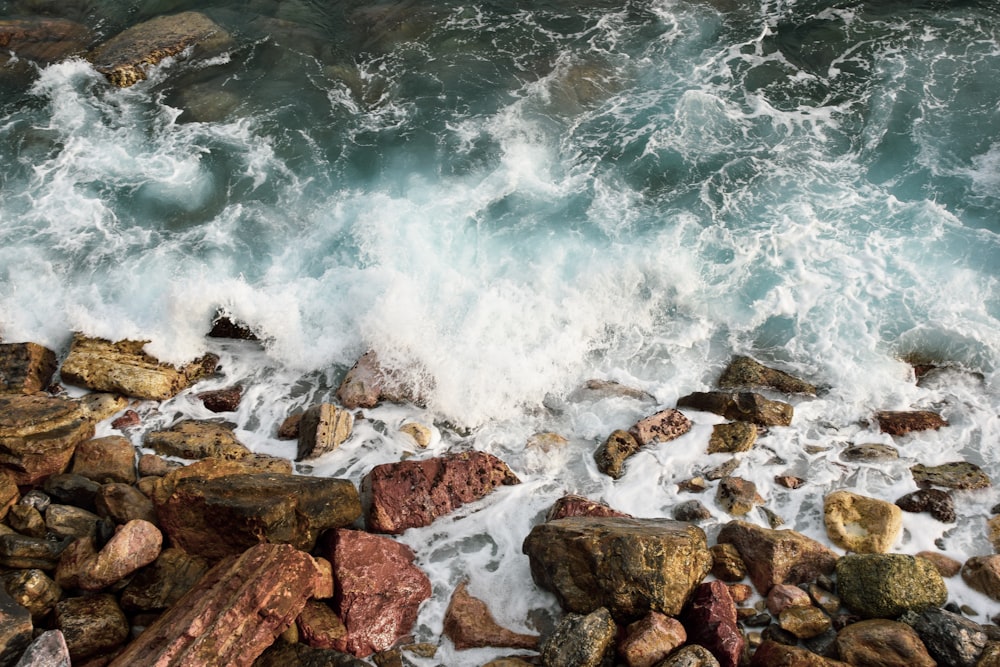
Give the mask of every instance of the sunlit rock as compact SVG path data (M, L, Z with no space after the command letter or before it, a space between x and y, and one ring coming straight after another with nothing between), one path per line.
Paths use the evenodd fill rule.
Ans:
M351 434L354 420L353 416L349 411L328 403L324 403L309 407L303 414L298 428L298 439L297 460L306 460L318 458L324 454L334 450L349 438Z
M195 420L183 420L164 430L148 432L144 441L145 446L164 456L173 456L186 459L195 459L216 458L234 460L240 460L248 457L252 454L247 447L240 443L233 432L232 425L218 422Z
M37 484L48 477L66 470L78 444L94 436L94 424L83 413L78 403L71 400L46 396L41 394L29 395L12 394L0 397L0 468L4 468L19 486L28 486Z
M947 589L941 576L932 563L924 559L902 554L851 554L838 559L836 566L838 591L845 606L865 618L895 618L907 610L921 611L929 607L943 605L947 598Z
M735 421L744 421L765 426L789 426L793 416L793 407L785 402L770 400L754 392L738 392L714 391L712 392L694 392L678 399L677 406L714 413Z
M624 636L619 642L617 648L618 654L622 656L629 667L654 667L687 641L687 634L682 624L677 619L655 612L649 612L646 616L628 625Z
M503 647L534 650L538 647L539 637L515 632L503 627L497 623L485 602L471 595L467 589L467 583L462 581L453 593L444 618L444 635L450 639L458 650L480 647Z
M792 530L775 530L740 521L731 521L724 526L717 537L717 542L734 544L747 566L750 577L755 587L762 595L766 595L773 585L781 583L796 584L815 580L819 575L832 573L838 558L830 549L816 541Z
M836 647L840 656L853 665L883 665L887 667L936 667L937 663L930 655L917 633L908 624L886 619L870 619L851 624L845 627L837 634Z
M756 426L747 422L737 421L714 425L706 453L735 453L749 451L757 440L757 430Z
M603 663L606 654L613 649L617 628L608 610L603 606L586 615L571 613L563 617L552 634L545 638L540 648L543 664L549 667L600 667Z
M948 422L935 412L922 410L916 411L880 411L875 416L881 432L896 436L900 436L916 431L935 430L948 425Z
M921 487L936 486L957 489L979 489L991 486L991 480L981 468L975 464L963 461L958 461L932 466L918 464L910 468L915 482Z
M892 503L860 495L844 490L829 493L824 499L824 523L828 537L837 545L847 550L862 553L884 553L890 550L902 531L902 510Z

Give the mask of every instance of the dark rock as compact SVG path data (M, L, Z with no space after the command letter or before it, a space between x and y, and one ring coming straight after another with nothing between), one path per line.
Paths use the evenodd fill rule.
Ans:
M748 451L753 447L757 437L757 426L747 422L737 421L714 425L710 438L707 451L709 454L718 453L736 453Z
M281 641L276 641L253 663L253 667L370 667L369 663L358 659L353 656L334 650L312 648L302 643L288 643Z
M928 608L919 613L911 612L904 615L900 620L909 625L916 631L931 657L940 664L952 667L975 667L978 659L988 641L988 637L978 624L960 615L937 608Z
M55 605L55 628L63 633L72 661L76 663L85 659L106 654L123 643L128 638L129 628L128 622L113 596L108 594L100 594L81 597L71 597L62 600Z
M68 505L52 504L46 510L45 520L48 531L59 538L70 538L74 539L88 535L97 538L97 523L102 519L97 515L84 509Z
M735 546L727 543L713 545L710 550L713 558L712 575L723 582L738 582L747 576L747 567Z
M112 428L120 430L125 430L137 426L141 424L141 418L134 410L128 409L121 416L113 420L111 423Z
M848 625L837 634L836 645L840 657L853 665L877 665L887 667L936 667L937 663L931 657L917 633L907 624L885 619L871 619Z
M684 610L681 619L687 632L689 642L698 644L708 649L718 661L721 667L738 667L746 643L737 624L736 608L727 586L722 581L712 581L698 585L695 589L690 601Z
M710 481L716 481L731 476L734 471L739 467L739 460L736 458L731 458L721 464L704 472L704 477Z
M350 437L353 425L353 415L348 411L327 403L311 406L303 415L299 425L297 460L314 459L337 448Z
M212 322L212 327L208 334L209 337L256 341L259 339L251 329L241 323L235 322L228 316L220 312Z
M703 531L693 525L668 520L591 517L574 517L549 522L535 526L525 540L522 549L529 557L533 580L540 586L555 593L564 609L579 613L588 613L600 607L607 607L616 618L633 620L652 610L669 615L678 614L694 588L710 571L712 560Z
M57 366L56 356L53 351L40 345L28 342L13 344L0 344L0 394L12 393L31 394L45 390L49 385ZM0 48L9 48L10 33L5 30L10 28L11 21L0 20Z
M594 458L598 468L601 472L615 479L619 479L623 475L625 461L640 449L639 443L629 432L622 430L615 430L594 453Z
M79 585L79 575L88 564L96 557L97 551L93 537L86 536L71 542L62 553L57 565L54 576L55 581L61 588L69 590L78 589Z
M845 448L840 455L841 460L852 462L878 462L899 459L899 453L897 449L891 446L877 443L868 443L866 444L852 445Z
M47 530L44 517L35 507L29 504L19 504L12 507L8 513L7 519L7 523L12 529L21 534L29 537L42 538L46 536Z
M782 371L768 367L746 356L735 356L719 378L718 386L723 389L755 388L757 387L770 388L783 393L801 393L813 395L817 393L815 386L791 375Z
M772 623L765 628L761 634L762 640L768 641L773 641L786 646L798 646L798 638L793 634L786 630L776 623Z
M214 413L229 412L235 412L239 406L242 396L243 388L237 384L236 386L197 393L197 398L201 401L205 408Z
M19 486L30 486L38 484L48 477L65 471L76 447L79 443L92 437L94 433L94 424L86 415L78 402L39 394L29 395L0 395L0 468L4 468Z
M948 594L945 583L932 563L924 559L902 554L850 554L839 559L836 565L838 589L843 604L864 618L894 618L909 610L920 611L927 608L944 604Z
M331 649L347 635L347 629L335 612L326 602L319 600L308 600L296 620L296 625L303 642L313 648Z
M968 559L961 569L962 580L972 588L986 595L994 600L1000 601L1000 553L984 556L975 556Z
M58 542L41 538L28 537L14 533L0 535L0 566L9 568L24 569L35 568L50 571L54 569L63 551L70 542L67 540Z
M209 561L202 557L190 555L180 549L171 547L161 551L155 561L146 567L138 571L121 593L121 606L128 612L162 610L172 606L193 587L197 584L209 568Z
M4 588L0 586L0 665L13 665L31 642L33 626L31 616L28 610L19 604L8 594Z
M751 481L737 477L724 477L717 486L716 500L725 511L732 515L741 516L750 512L755 506L764 502L757 492L756 485Z
M671 441L688 432L692 425L690 420L679 411L675 409L667 409L645 418L636 423L632 428L630 432L640 446Z
M95 497L95 504L98 515L110 519L117 524L124 524L135 519L141 519L154 524L158 523L153 504L149 498L133 486L119 483L111 483L102 485Z
M603 503L591 500L579 495L569 494L562 497L555 502L546 515L546 521L576 516L628 517L629 515L618 511Z
M946 523L952 523L956 522L956 516L953 497L948 492L936 489L926 488L905 495L896 500L895 504L905 511L910 512L929 512L933 518Z
M678 399L677 406L714 413L735 421L744 421L763 426L786 426L790 424L793 414L792 405L779 401L772 401L754 392L733 392L718 391L714 392L696 392Z
M939 414L929 411L879 411L875 417L881 431L897 437L915 431L938 429L949 424Z
M786 645L770 640L765 640L756 650L750 662L750 667L852 667L847 663L818 655L806 649L795 646Z
M62 632L58 630L51 630L40 633L32 642L14 667L71 667L71 658Z
M466 582L461 582L453 594L444 618L444 635L450 639L458 650L481 647L504 647L520 649L537 650L539 640L537 636L514 632L499 625L484 602L468 594Z
M832 573L838 557L822 544L795 531L767 529L741 521L731 521L722 528L716 541L720 543L731 543L736 547L748 568L750 577L755 587L762 595L766 595L772 585L780 583L798 584L815 580L818 575Z
M655 612L651 612L627 627L625 635L618 643L618 653L629 667L653 667L661 662L687 641L687 635L683 625L676 619Z
M120 436L108 436L84 441L77 445L69 472L86 477L99 483L117 482L127 484L133 484L137 481L136 468L136 450L127 438Z
M913 477L918 486L924 487L935 486L957 489L978 489L992 486L989 478L976 464L961 461L947 463L935 466L929 466L918 464L910 468Z
M680 503L674 507L673 514L673 518L678 521L695 522L710 519L712 516L711 512L698 500L688 500Z
M362 494L366 497L368 529L375 532L398 534L409 528L429 525L437 518L450 513L465 504L483 498L499 486L519 483L517 476L499 459L484 452L473 451L416 461L410 460L376 466L362 481Z
M0 522L6 517L10 508L17 504L21 497L18 486L12 475L2 468L0 468Z
M167 429L148 433L144 442L145 446L164 456L174 456L187 459L220 458L230 460L240 460L250 456L252 452L237 440L230 425L211 421L184 420Z
M288 416L279 427L275 437L281 440L296 440L299 438L300 426L303 416L302 412Z
M62 592L57 584L40 569L19 569L0 575L0 588L4 588L13 600L28 610L34 623L39 623L61 598Z
M66 473L54 475L46 479L42 487L44 491L55 503L75 506L91 511L96 511L96 496L101 487L98 483L79 475Z
M719 667L719 663L711 653L705 648L699 645L687 645L678 650L663 661L657 664L656 667Z
M601 607L586 615L570 613L561 620L553 633L544 640L540 648L543 664L547 667L601 667L606 654L613 648L617 628L608 610Z

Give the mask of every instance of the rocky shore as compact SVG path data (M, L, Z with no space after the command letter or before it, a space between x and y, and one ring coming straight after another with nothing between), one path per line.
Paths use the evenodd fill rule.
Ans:
M315 405L282 423L278 437L297 440L296 462L249 451L223 422L183 420L133 441L140 420L133 401L163 401L186 389L220 416L238 407L244 387L198 392L196 384L216 371L212 355L178 369L148 356L139 340L113 342L76 335L65 358L33 342L0 345L0 666L103 665L407 665L417 656L432 659L440 642L451 642L456 650L496 646L511 654L488 665L673 667L703 665L1000 665L1000 628L974 622L949 600L948 581L955 578L1000 601L1000 554L976 555L962 564L939 553L893 554L904 512L926 512L940 522L956 521L951 490L984 488L992 483L978 467L965 461L911 468L916 490L900 498L871 498L841 488L822 501L827 545L792 530L756 525L746 515L764 502L753 483L720 470L681 484L693 497L675 507L671 518L636 518L584 496L566 495L522 539L534 584L554 594L565 613L553 626L529 635L500 626L486 603L470 594L464 581L453 590L438 642L413 644L413 627L422 604L434 594L428 577L415 562L412 550L392 536L433 522L520 479L503 461L486 452L465 450L374 466L360 482L295 474L295 465L350 445L354 423L378 403L419 401L371 352L344 376L334 402ZM746 357L734 357L713 391L692 394L608 437L592 454L599 470L613 478L623 477L635 452L678 438L692 427L684 410L713 412L728 420L715 426L706 453L745 453L767 429L794 424L793 406L769 396L817 393L815 386ZM882 431L901 438L911 431L948 427L935 412L884 412L874 415ZM710 515L697 494L714 481L716 504L732 517L711 543L699 523ZM895 456L889 445L861 445L844 450L844 461ZM429 440L429 427L413 420L404 429L419 447ZM992 543L1000 547L1000 517L983 526ZM635 391L594 380L587 391ZM72 399L54 379L91 392ZM793 489L806 480L778 475L776 484ZM95 437L97 424L108 424L121 435ZM222 321L215 331L239 336L239 327ZM553 444L560 436L551 432L536 439Z

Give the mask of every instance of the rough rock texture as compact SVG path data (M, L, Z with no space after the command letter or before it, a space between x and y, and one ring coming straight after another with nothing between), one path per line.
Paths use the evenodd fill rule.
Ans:
M737 477L725 477L719 483L716 494L716 500L720 507L730 514L736 516L747 515L756 505L763 504L763 499L757 492L756 485L751 481Z
M899 453L896 448L888 445L877 443L865 443L863 444L851 445L842 450L840 457L842 461L869 463L899 459Z
M99 484L91 480L75 474L66 473L54 475L46 479L41 488L50 498L52 502L75 506L92 511L96 509L95 501L96 495L100 488Z
M191 553L213 559L240 552L260 542L289 544L310 551L321 531L348 525L361 515L361 504L356 488L349 480L264 473L228 475L211 479L183 478L176 482L170 495L156 507L161 526L173 543Z
M409 436L418 447L425 448L430 445L432 438L432 430L427 426L417 422L407 422L400 426L399 431ZM547 434L536 434L529 443L550 443L560 438L558 434L551 433ZM538 444L543 447L549 446L546 444ZM567 441L562 438L563 444Z
M679 521L694 522L706 520L712 517L710 510L704 506L704 504L697 500L689 500L680 503L673 508L673 518Z
M154 524L158 523L152 501L135 487L127 484L117 483L109 483L101 486L95 497L95 507L99 516L109 518L117 524L124 524L136 519L141 519Z
M640 449L640 444L628 431L622 430L613 431L602 445L595 451L594 458L598 468L601 472L615 479L619 479L624 473L625 461Z
M756 426L748 422L736 421L715 425L710 436L707 452L711 454L716 453L735 453L749 451L756 442L757 434Z
M909 512L928 512L934 518L941 522L952 523L956 522L956 516L953 497L950 493L937 489L926 488L905 495L896 500L895 504L903 510Z
M723 389L737 389L747 387L759 387L770 388L783 393L801 393L813 395L817 394L815 386L791 375L782 371L768 367L746 356L735 356L719 378L718 386Z
M568 613L559 623L553 633L544 640L540 648L543 664L547 667L600 667L606 654L612 649L617 628L608 610L602 607L586 615Z
M774 584L785 583L796 584L815 580L818 575L832 573L838 557L827 547L795 531L767 529L741 521L731 521L723 527L718 536L717 542L734 544L748 567L750 577L755 587L762 595L766 594Z
M0 344L0 394L13 393L30 394L42 391L47 388L57 367L56 355L53 351L40 345L28 342L15 344ZM8 21L0 21L0 48L4 48L4 28Z
M824 499L824 523L827 534L833 543L846 550L861 553L884 553L889 551L902 532L902 510L892 503L860 495L844 490L829 493Z
M40 633L32 642L14 667L71 667L71 658L62 632L58 630L51 630Z
M342 639L347 633L347 629L334 610L325 602L318 600L309 600L295 621L302 641L313 648L333 649L338 641Z
M104 655L124 643L128 636L129 628L128 622L113 596L108 594L100 594L82 597L69 597L56 604L54 615L56 628L63 633L72 661L76 663L90 657Z
M994 600L1000 601L1000 553L986 556L975 556L968 559L961 569L962 579L972 588L986 595Z
M45 527L48 532L59 538L69 537L74 538L90 535L96 536L100 517L92 512L73 506L58 504L50 504L45 513Z
M128 611L151 611L165 609L173 605L196 584L209 569L209 561L201 557L190 555L180 549L171 547L161 551L155 561L135 574L121 593L121 606Z
M681 618L687 632L689 642L698 644L708 649L718 661L721 667L738 667L744 649L745 641L737 622L736 608L727 586L722 581L712 581L700 584L696 587L689 603L685 608Z
M962 461L932 466L918 464L910 468L913 477L918 486L924 487L935 486L957 489L977 489L989 487L992 483L988 476L975 464Z
M65 471L78 444L94 436L94 424L85 416L78 402L39 394L31 395L0 395L0 468L5 469L17 485L24 486L36 485L49 476Z
M830 630L832 626L830 617L822 610L813 606L792 606L784 609L780 612L778 620L779 626L799 639L808 639L816 637Z
M677 406L715 413L734 421L744 421L765 426L786 426L790 424L793 416L793 409L791 405L780 401L773 401L753 392L735 392L716 391L714 392L696 392L678 399Z
M305 411L299 424L297 460L314 459L337 448L350 437L353 425L353 415L348 411L328 403L311 406Z
M40 569L19 569L0 575L0 589L5 589L14 601L28 610L34 623L41 621L60 599L62 592L58 585Z
M444 618L444 633L454 644L456 649L462 650L471 648L492 646L534 650L538 647L539 637L515 632L501 626L497 623L485 603L467 592L467 582L461 582L454 592Z
M875 417L881 431L897 437L915 431L938 429L949 424L939 414L929 411L879 411Z
M320 572L311 556L288 545L259 544L239 555L222 560L205 575L195 587L151 625L118 656L111 663L112 667L195 665L225 665L233 667L247 667L293 622L319 583Z
M97 391L116 393L137 398L152 400L165 400L175 395L201 378L213 374L218 359L212 355L207 355L179 369L160 362L142 350L147 341L134 341L124 340L113 343L106 340L75 334L69 353L60 370L63 381Z
M787 584L775 584L768 593L766 599L767 610L775 617L779 616L781 612L787 608L797 606L808 606L812 603L808 593L798 586Z
M656 667L719 667L719 663L709 651L700 645L687 645L682 648L657 665Z
M848 625L837 634L836 645L840 657L851 664L863 667L868 665L882 667L936 667L937 663L930 655L917 633L907 624L885 619L871 619Z
M100 483L116 482L128 484L136 483L136 450L127 438L115 435L83 441L77 445L69 472L86 477Z
M282 641L276 641L253 663L253 667L371 667L369 663L338 651L313 648L301 643L289 643Z
M909 625L916 631L931 657L941 665L952 667L975 667L978 659L988 641L988 636L978 624L957 614L938 608L928 608L921 612L905 614L900 620Z
M142 520L134 520L122 526L92 560L85 565L79 576L79 588L86 591L97 591L123 579L140 568L152 563L160 553L162 544L162 534L153 524Z
M626 517L631 515L615 510L606 504L597 501L593 501L582 496L569 494L562 497L555 502L546 515L546 521L576 516Z
M742 580L747 574L747 566L734 545L726 543L713 545L710 550L713 558L712 573L717 579L726 582L736 582Z
M0 566L19 569L35 568L50 571L54 569L63 551L67 547L69 540L57 542L43 538L35 538L13 533L9 534L0 534Z
M600 607L607 607L615 617L624 620L633 620L653 610L672 616L679 613L693 590L709 572L712 562L704 532L692 525L663 519L638 519L603 517L574 517L547 522L534 527L524 541L522 551L529 556L532 576L537 584L555 593L564 608L577 613L588 613Z
M909 610L920 611L929 607L943 605L947 598L947 590L944 582L934 565L925 559L901 554L859 554L843 556L836 564L838 591L845 606L865 618L894 618Z
M194 420L184 420L164 430L151 432L146 435L144 445L162 456L174 456L187 459L219 458L229 460L241 460L251 456L251 451L237 440L230 425L218 422Z
M332 531L328 547L328 558L333 566L335 584L334 607L347 629L347 635L334 647L360 657L365 657L392 646L409 634L416 619L419 607L432 593L428 577L413 563L414 554L408 547L387 537L346 529Z
M920 551L915 556L924 558L932 562L943 578L949 578L958 574L962 568L962 563L939 552L933 551Z
M755 651L750 661L750 667L853 667L848 663L824 657L800 647L781 644L772 640L765 640Z
M16 482L11 474L0 466L0 522L5 518L10 508L18 502L21 496Z
M30 612L19 604L0 585L0 665L12 665L31 642L33 625Z
M519 483L517 476L499 459L484 452L472 451L415 461L410 460L376 466L363 479L361 487L367 506L367 526L370 531L395 534L401 533L408 528L428 525L441 516L448 514L464 504L483 498L499 486Z
M17 58L46 64L60 61L73 56L82 55L93 36L89 29L83 25L70 20L37 16L37 17L14 19L0 19L0 64L7 61L7 51L13 52Z
M228 412L233 412L237 410L241 401L243 389L240 385L236 386L202 392L196 396L208 410L215 413Z
M47 531L44 518L37 508L31 505L24 504L20 504L10 508L7 518L7 525L20 534L31 537L40 538L44 537Z
M628 626L624 637L618 644L618 653L624 660L627 667L654 667L687 641L687 635L682 623L676 619L656 612L651 612L644 617Z
M692 425L690 420L679 411L675 409L667 409L645 418L636 423L630 431L633 436L640 446L671 441L688 432Z
M418 391L400 378L398 373L383 367L374 351L369 351L363 355L347 373L337 391L336 395L339 402L347 409L374 407L382 399L392 402L409 402L422 403L422 398Z

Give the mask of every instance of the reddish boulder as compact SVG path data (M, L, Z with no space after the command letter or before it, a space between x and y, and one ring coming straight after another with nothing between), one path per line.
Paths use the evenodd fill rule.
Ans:
M137 426L141 424L141 418L134 410L128 409L119 417L113 420L111 423L112 428L122 430Z
M824 545L795 531L766 529L743 521L731 521L722 528L717 538L717 543L731 543L736 547L747 566L751 580L759 593L765 596L774 584L783 583L797 584L812 581L820 574L832 574L837 561L837 555Z
M704 646L713 654L722 667L738 667L743 652L745 641L737 623L736 606L725 583L720 581L712 581L700 584L695 589L691 599L684 611L681 618L687 632L689 642Z
M409 528L429 525L438 517L448 514L464 504L483 498L499 486L516 484L520 481L502 460L484 452L472 451L415 461L411 460L376 466L362 481L362 493L368 501L367 524L369 531L398 534Z
M682 624L677 619L655 612L651 612L644 617L628 626L624 638L618 643L618 653L629 667L652 667L658 664L676 649L686 643L687 635Z
M35 343L29 343L0 344L0 393L13 393L30 394L46 390L57 367L55 352ZM0 48L3 48L4 33L5 21L0 21Z
M140 568L152 563L160 553L162 542L162 534L152 523L142 520L133 520L120 527L116 533L92 559L85 564L79 576L78 584L81 589L88 591L96 591L119 581Z
M538 647L539 637L514 632L499 625L484 602L468 593L467 584L463 581L454 591L444 619L444 633L454 644L457 650L480 647L503 647L534 650Z
M630 515L620 512L603 503L590 500L582 496L572 494L568 494L557 500L550 509L546 516L546 521L576 516L623 517L629 517Z

